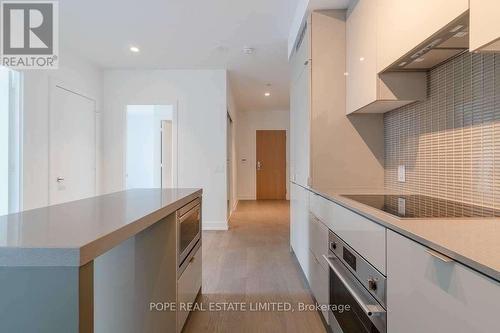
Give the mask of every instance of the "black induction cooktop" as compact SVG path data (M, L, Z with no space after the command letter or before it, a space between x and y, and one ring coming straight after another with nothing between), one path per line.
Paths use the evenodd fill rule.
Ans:
M402 218L450 218L473 217L500 217L500 210L481 206L444 199L441 199L423 195L342 195L345 197Z

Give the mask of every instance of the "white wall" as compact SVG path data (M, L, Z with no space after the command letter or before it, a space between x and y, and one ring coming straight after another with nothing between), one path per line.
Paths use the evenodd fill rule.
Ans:
M8 214L9 202L9 124L9 73L7 69L0 67L0 185L0 215Z
M288 110L284 111L247 111L238 113L238 176L237 180L238 188L238 200L256 200L256 130L287 130L287 165L286 169L287 199L289 195L288 181L289 177L289 137L290 115Z
M51 80L54 79L63 82L65 86L79 91L97 100L97 111L101 110L102 92L102 72L99 68L67 51L61 52L60 65L59 70L25 70L23 76L23 192L22 210L42 207L48 205L49 199L48 195L49 151L49 99ZM97 175L99 184L101 165L99 157L100 153L99 132L98 131L97 145ZM97 122L96 131L100 130L100 124ZM97 191L99 192L99 185Z
M103 141L103 188L106 193L125 189L125 115L126 105L169 104L177 105L178 127L178 187L203 187L203 228L208 229L227 229L226 212L226 125L227 103L226 70L109 70L104 72L104 84Z

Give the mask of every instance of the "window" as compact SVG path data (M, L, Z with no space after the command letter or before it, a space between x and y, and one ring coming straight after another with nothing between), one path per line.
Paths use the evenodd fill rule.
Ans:
M21 75L19 72L0 66L0 215L16 212L20 210L20 199L21 165L20 161L21 151L21 128L20 95Z

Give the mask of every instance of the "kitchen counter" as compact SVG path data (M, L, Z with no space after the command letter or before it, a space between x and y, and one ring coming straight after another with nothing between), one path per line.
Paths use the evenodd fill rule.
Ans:
M134 189L51 206L8 215L0 217L0 266L82 266L129 238L144 230L194 199L201 196L202 191L198 189Z
M177 303L178 257L178 229L176 211L203 194L201 189L134 189L22 212L0 217L0 315L0 332L108 332L171 331L176 330L176 311L154 312L149 310L149 302L158 301L173 304Z
M500 219L494 218L399 218L375 208L357 202L342 196L342 194L398 194L394 192L381 189L307 189L327 199L413 240L445 255L495 280L500 281Z

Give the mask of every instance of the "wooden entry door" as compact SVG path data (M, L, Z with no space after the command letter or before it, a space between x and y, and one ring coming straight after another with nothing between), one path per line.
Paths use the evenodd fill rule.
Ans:
M286 130L256 130L256 149L257 163L256 168L257 190L257 200L270 199L282 200L286 199Z

